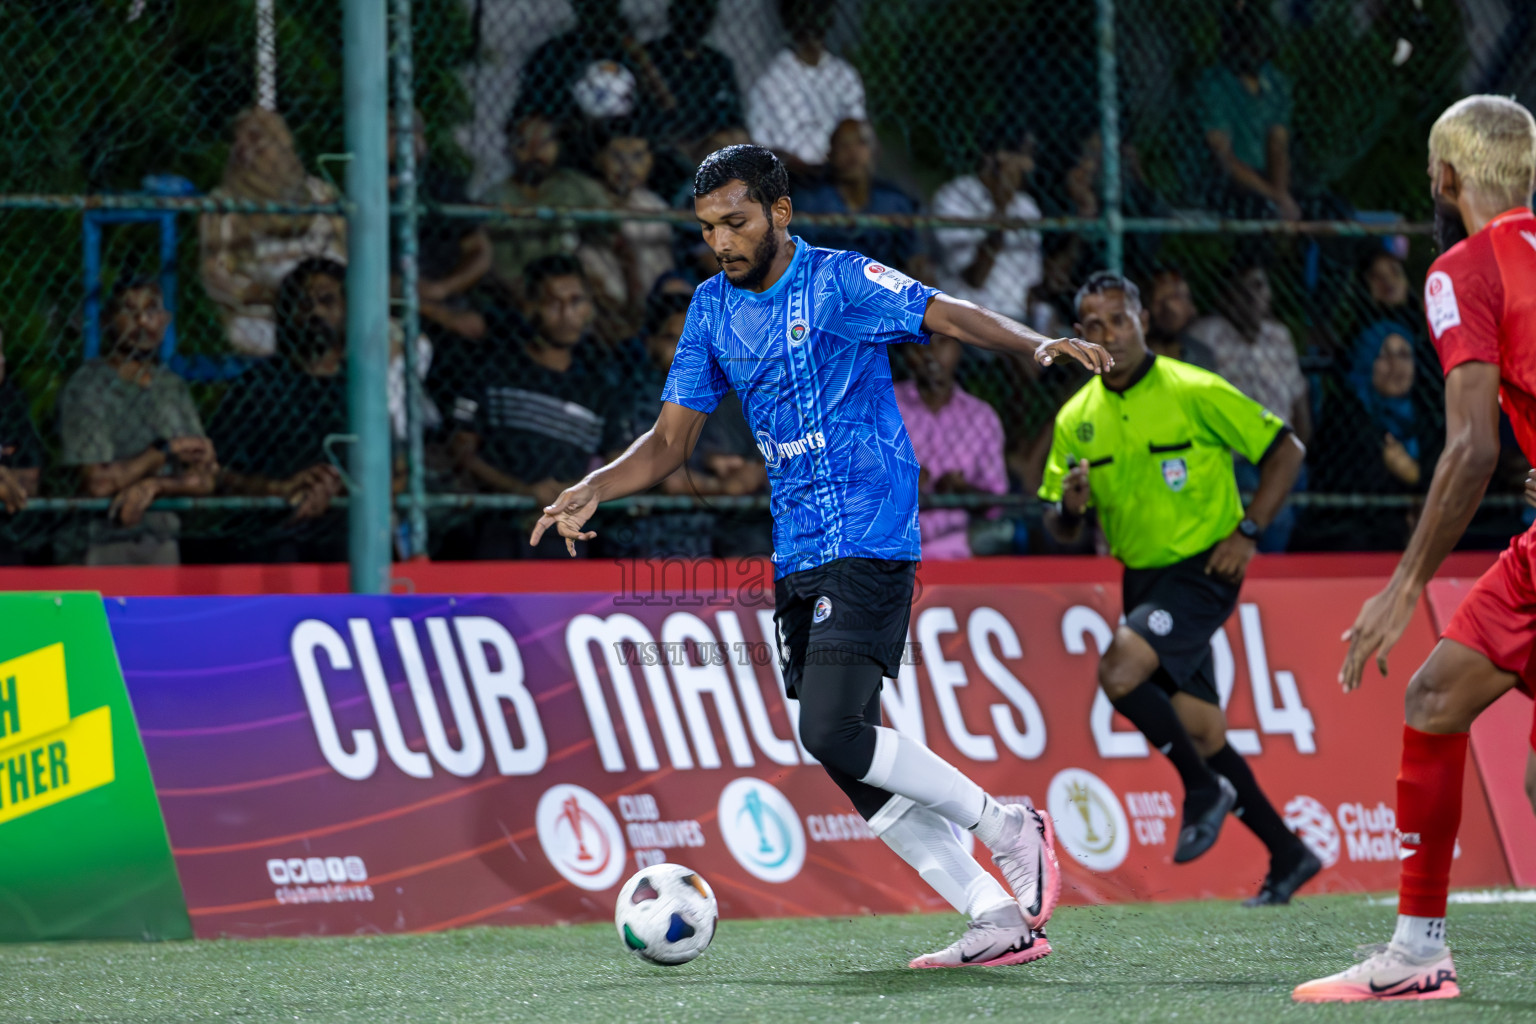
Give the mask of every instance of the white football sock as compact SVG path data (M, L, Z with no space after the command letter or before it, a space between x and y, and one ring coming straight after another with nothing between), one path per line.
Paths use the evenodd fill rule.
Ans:
M869 822L871 829L955 909L972 919L999 906L1015 902L999 882L965 851L945 818L905 797L894 796Z
M1437 955L1446 948L1444 917L1435 918L1419 917L1399 914L1391 943L1407 951L1417 958L1424 959Z
M975 829L978 838L990 846L1000 836L1001 816L998 812L995 832L991 821L984 822L989 801L985 792L974 782L919 742L887 727L876 726L876 749L870 768L860 781L872 786L907 798L934 811L964 828ZM984 835L977 825L984 825L988 831Z

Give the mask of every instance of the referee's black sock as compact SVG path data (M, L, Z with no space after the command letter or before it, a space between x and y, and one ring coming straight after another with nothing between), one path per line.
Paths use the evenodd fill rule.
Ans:
M1141 733L1171 761L1181 776L1187 794L1215 789L1218 784L1211 769L1201 757L1178 716L1167 694L1157 684L1144 682L1129 693L1111 702L1114 708L1135 725Z
M1236 789L1238 797L1234 812L1240 819L1264 844L1272 855L1290 852L1301 845L1299 840L1289 829L1261 789L1245 759L1227 744L1205 761L1212 770L1228 779Z

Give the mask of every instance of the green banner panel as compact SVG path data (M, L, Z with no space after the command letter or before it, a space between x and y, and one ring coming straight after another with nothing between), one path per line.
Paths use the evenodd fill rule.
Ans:
M153 784L99 594L0 594L0 941L95 938L191 938L190 922Z

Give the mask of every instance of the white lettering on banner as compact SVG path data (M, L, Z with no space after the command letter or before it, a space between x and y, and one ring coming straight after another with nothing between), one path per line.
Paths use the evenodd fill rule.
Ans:
M566 646L605 771L618 772L626 769L592 652L595 644L602 652L637 767L648 772L659 769L659 763L629 665L620 657L620 648L625 642L642 646L655 644L649 630L636 617L621 613L602 618L587 613L573 617L566 627ZM671 763L674 769L688 769L693 765L663 665L641 663L641 667Z
M1095 686L1095 695L1090 717L1090 728L1099 756L1107 759L1116 758L1147 757L1149 752L1147 741L1139 732L1114 730L1113 725L1113 708L1101 689ZM1070 607L1061 619L1062 640L1068 653L1078 655L1086 653L1088 649L1083 637L1091 637L1100 656L1108 648L1114 632L1096 610L1086 606L1077 605Z
M1225 628L1216 630L1212 637L1211 644L1216 684L1221 708L1226 711L1235 683L1235 662ZM1256 755L1262 753L1262 749L1258 733L1252 729L1229 729L1225 732L1228 743L1237 752L1244 755Z
M869 827L866 821L857 814L830 814L828 815L809 815L805 817L806 832L813 842L869 841L878 838Z
M1139 844L1153 846L1165 844L1168 833L1167 822L1178 817L1179 811L1169 791L1146 791L1142 792L1126 792L1125 803L1130 815L1134 834Z
M1274 685L1279 694L1280 701L1278 707L1271 691L1269 667L1258 606L1254 604L1240 604L1239 614L1244 644L1247 652L1250 680L1261 732L1268 734L1291 734L1299 754L1314 754L1316 750L1313 734L1315 727L1311 713L1302 704L1294 675L1286 670L1274 673Z
M798 751L793 741L780 738L776 733L767 711L759 678L752 658L735 657L728 659L734 676L739 703L745 714L748 729L754 742L767 758L777 764L786 766L799 763ZM733 651L747 650L738 615L732 611L718 611L715 616L717 628L723 642Z
M472 777L483 768L486 737L481 734L446 618L428 618L425 623L459 740L457 749L450 742L413 619L396 617L389 624L428 750L415 752L407 744L370 621L359 617L348 621L351 646L333 626L315 619L301 621L290 636L290 651L322 754L336 772L356 782L370 778L378 767L379 736L390 759L401 771L415 778L431 778L433 760L455 776ZM534 774L544 767L547 745L536 705L523 684L522 662L514 639L500 623L485 617L461 617L453 620L465 665L476 694L499 772L504 775ZM379 732L358 728L352 731L353 752L345 751L321 675L318 656L323 651L333 671L360 671ZM500 703L511 702L524 745L514 747ZM494 650L499 667L492 670L484 648Z
M940 640L940 635L958 632L954 611L948 607L931 607L924 610L918 618L917 632L930 682L948 738L962 755L974 761L997 761L996 745L991 737L973 734L966 727L955 691L957 687L969 685L963 666L944 657Z
M972 654L982 673L1023 718L1023 732L1016 726L1008 705L994 704L989 709L998 735L1011 752L1021 759L1032 760L1040 757L1046 746L1047 732L1043 716L1034 697L993 652L990 639L997 637L1003 657L1018 659L1024 654L1017 634L1007 619L995 609L983 606L974 609L968 620L967 631Z
M290 637L290 651L322 754L333 769L346 778L358 781L370 778L376 769L378 760L377 742L372 732L356 728L352 733L354 750L350 753L344 750L320 673L316 653L323 650L335 670L352 670L353 664L346 643L333 627L319 620L305 620L296 627Z
M730 682L723 665L706 660L697 666L686 657L672 667L672 674L700 767L719 768L721 763L710 722L703 705L703 697L706 693L712 696L733 763L737 767L752 767L755 762ZM701 646L717 644L715 635L699 617L689 612L677 612L667 616L662 625L663 644L682 644L689 641Z
M1336 816L1338 825L1344 836L1346 850L1351 861L1393 861L1398 859L1399 850L1394 809L1379 801L1373 809L1357 802L1338 805Z
M805 749L799 733L799 702L787 698L775 639L773 648L774 656L770 659L771 669L789 721L793 741L800 753L802 764L819 764L818 760ZM760 608L757 612L757 619L761 636L765 638L777 638L777 633L773 611Z

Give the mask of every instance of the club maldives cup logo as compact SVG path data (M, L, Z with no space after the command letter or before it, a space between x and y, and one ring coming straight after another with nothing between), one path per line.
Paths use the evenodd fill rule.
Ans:
M786 797L775 787L757 778L740 778L728 784L722 792L717 807L717 821L727 847L740 865L757 879L777 883L789 881L798 875L804 863L806 852L806 842L800 818Z
M566 880L581 888L592 891L606 890L617 883L625 867L626 849L618 822L602 801L587 789L571 784L559 784L546 791L540 799L536 811L536 825L539 841L547 859Z

